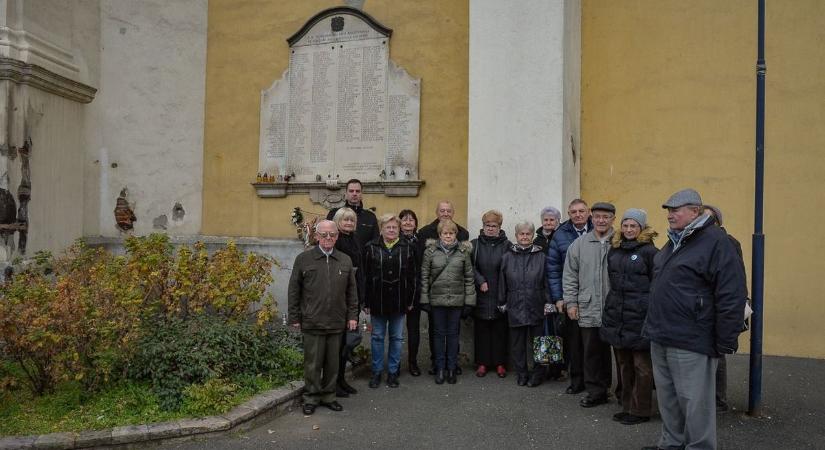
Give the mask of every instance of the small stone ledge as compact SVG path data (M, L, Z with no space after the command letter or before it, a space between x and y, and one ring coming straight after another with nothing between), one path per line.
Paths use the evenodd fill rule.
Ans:
M338 182L255 182L250 184L255 188L258 197L265 198L282 198L290 194L309 194L311 200L315 203L330 207L340 206L344 201L345 184ZM421 187L426 183L422 180L387 180L385 181L362 181L363 193L381 193L390 197L417 197Z
M105 430L91 430L78 433L66 432L39 435L0 437L0 450L23 449L66 449L121 446L125 447L135 443L163 440L175 440L219 434L247 424L259 417L266 417L276 415L286 409L285 406L300 396L303 390L304 383L300 381L293 381L280 388L262 393L222 415L149 424L123 426Z
M81 103L89 103L94 99L97 89L62 76L37 65L29 64L12 58L0 57L0 80L9 80L18 84L32 86L47 92Z

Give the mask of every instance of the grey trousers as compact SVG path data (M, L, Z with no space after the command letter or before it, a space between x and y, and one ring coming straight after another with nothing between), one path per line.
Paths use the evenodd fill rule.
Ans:
M651 341L651 354L658 405L662 420L662 433L658 446L662 448L707 449L716 449L715 378L718 359L706 355L672 347L666 347Z
M336 384L339 367L340 347L342 333L324 334L305 333L303 334L304 352L304 372L305 386L303 396L304 403L309 404L329 403L335 400Z

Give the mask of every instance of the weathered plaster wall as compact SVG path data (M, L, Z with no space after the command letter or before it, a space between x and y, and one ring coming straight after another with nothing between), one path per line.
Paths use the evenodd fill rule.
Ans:
M473 232L481 228L481 214L494 207L505 215L505 231L512 236L514 223L528 219L538 226L540 209L548 205L558 206L578 194L578 186L567 181L564 172L564 155L571 145L571 129L578 129L578 115L569 115L565 104L569 103L575 111L578 101L578 91L566 80L578 78L578 50L567 43L578 34L578 16L565 14L577 1L520 1L518 6L494 0L472 1L470 12L470 56L469 175L469 225Z
M584 0L582 20L582 188L585 199L614 201L620 211L632 206L648 209L652 225L662 233L667 227L661 204L673 191L690 185L698 189L706 202L718 205L725 213L726 229L742 242L747 268L751 267L751 236L753 229L755 118L756 2L741 0L722 2L707 0L690 2L651 0L632 2ZM765 221L766 245L765 317L764 353L825 358L822 327L825 311L820 305L819 284L825 245L806 231L825 219L822 181L825 177L825 132L821 125L825 120L825 79L825 49L820 44L825 36L822 25L823 3L813 0L784 3L768 3L766 33L767 83ZM748 333L740 338L740 350L749 351Z
M290 211L296 206L326 215L323 206L311 204L307 195L301 194L282 199L259 199L249 183L254 181L258 162L260 92L281 76L288 64L288 48L286 40L317 12L343 3L317 0L283 2L212 0L209 4L209 32L204 159L204 209L203 230L204 234L292 238L296 234L290 222ZM427 0L412 2L367 0L363 10L394 31L391 41L390 57L413 76L422 78L420 137L420 175L427 183L417 198L389 198L382 195L365 195L365 205L377 207L378 213L397 212L403 208L413 208L422 222L435 219L435 203L442 198L451 198L457 206L457 220L465 223L467 192L467 118L468 4L466 0L451 1Z
M205 88L207 0L183 0L171 2L160 0L102 0L100 8L101 44L101 78L99 95L90 106L87 140L88 144L84 164L86 174L84 230L87 235L117 236L120 232L116 227L113 212L117 197L124 187L128 189L128 199L137 217L133 227L136 234L164 231L177 234L197 234L201 227L203 156L203 119ZM173 220L173 207L180 202L185 212L181 220Z

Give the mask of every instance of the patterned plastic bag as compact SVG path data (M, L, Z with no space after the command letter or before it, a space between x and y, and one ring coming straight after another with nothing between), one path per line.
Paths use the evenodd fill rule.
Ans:
M558 364L563 363L563 347L562 338L556 335L555 331L551 332L549 323L554 322L546 318L544 322L544 336L537 336L533 338L533 354L535 362L541 364Z

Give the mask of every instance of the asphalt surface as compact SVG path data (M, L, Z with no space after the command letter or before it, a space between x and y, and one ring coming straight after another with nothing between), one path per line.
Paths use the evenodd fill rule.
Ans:
M179 443L166 443L159 447L166 449L274 449L437 448L471 448L636 449L657 443L661 424L657 415L649 423L627 426L612 421L610 416L621 409L614 399L606 405L586 409L577 405L581 395L565 395L566 382L548 382L535 388L519 387L512 373L502 380L491 374L483 378L476 377L466 364L457 385L435 385L431 376L413 377L403 370L400 388L392 389L383 385L377 389L367 388L368 374L362 374L351 382L360 392L341 401L345 411L334 412L320 406L312 416L304 416L297 404L287 413L248 431ZM736 355L728 359L730 412L717 415L718 442L721 449L825 449L825 361L782 357L764 357L762 417L754 418L746 415L748 383L748 355Z

